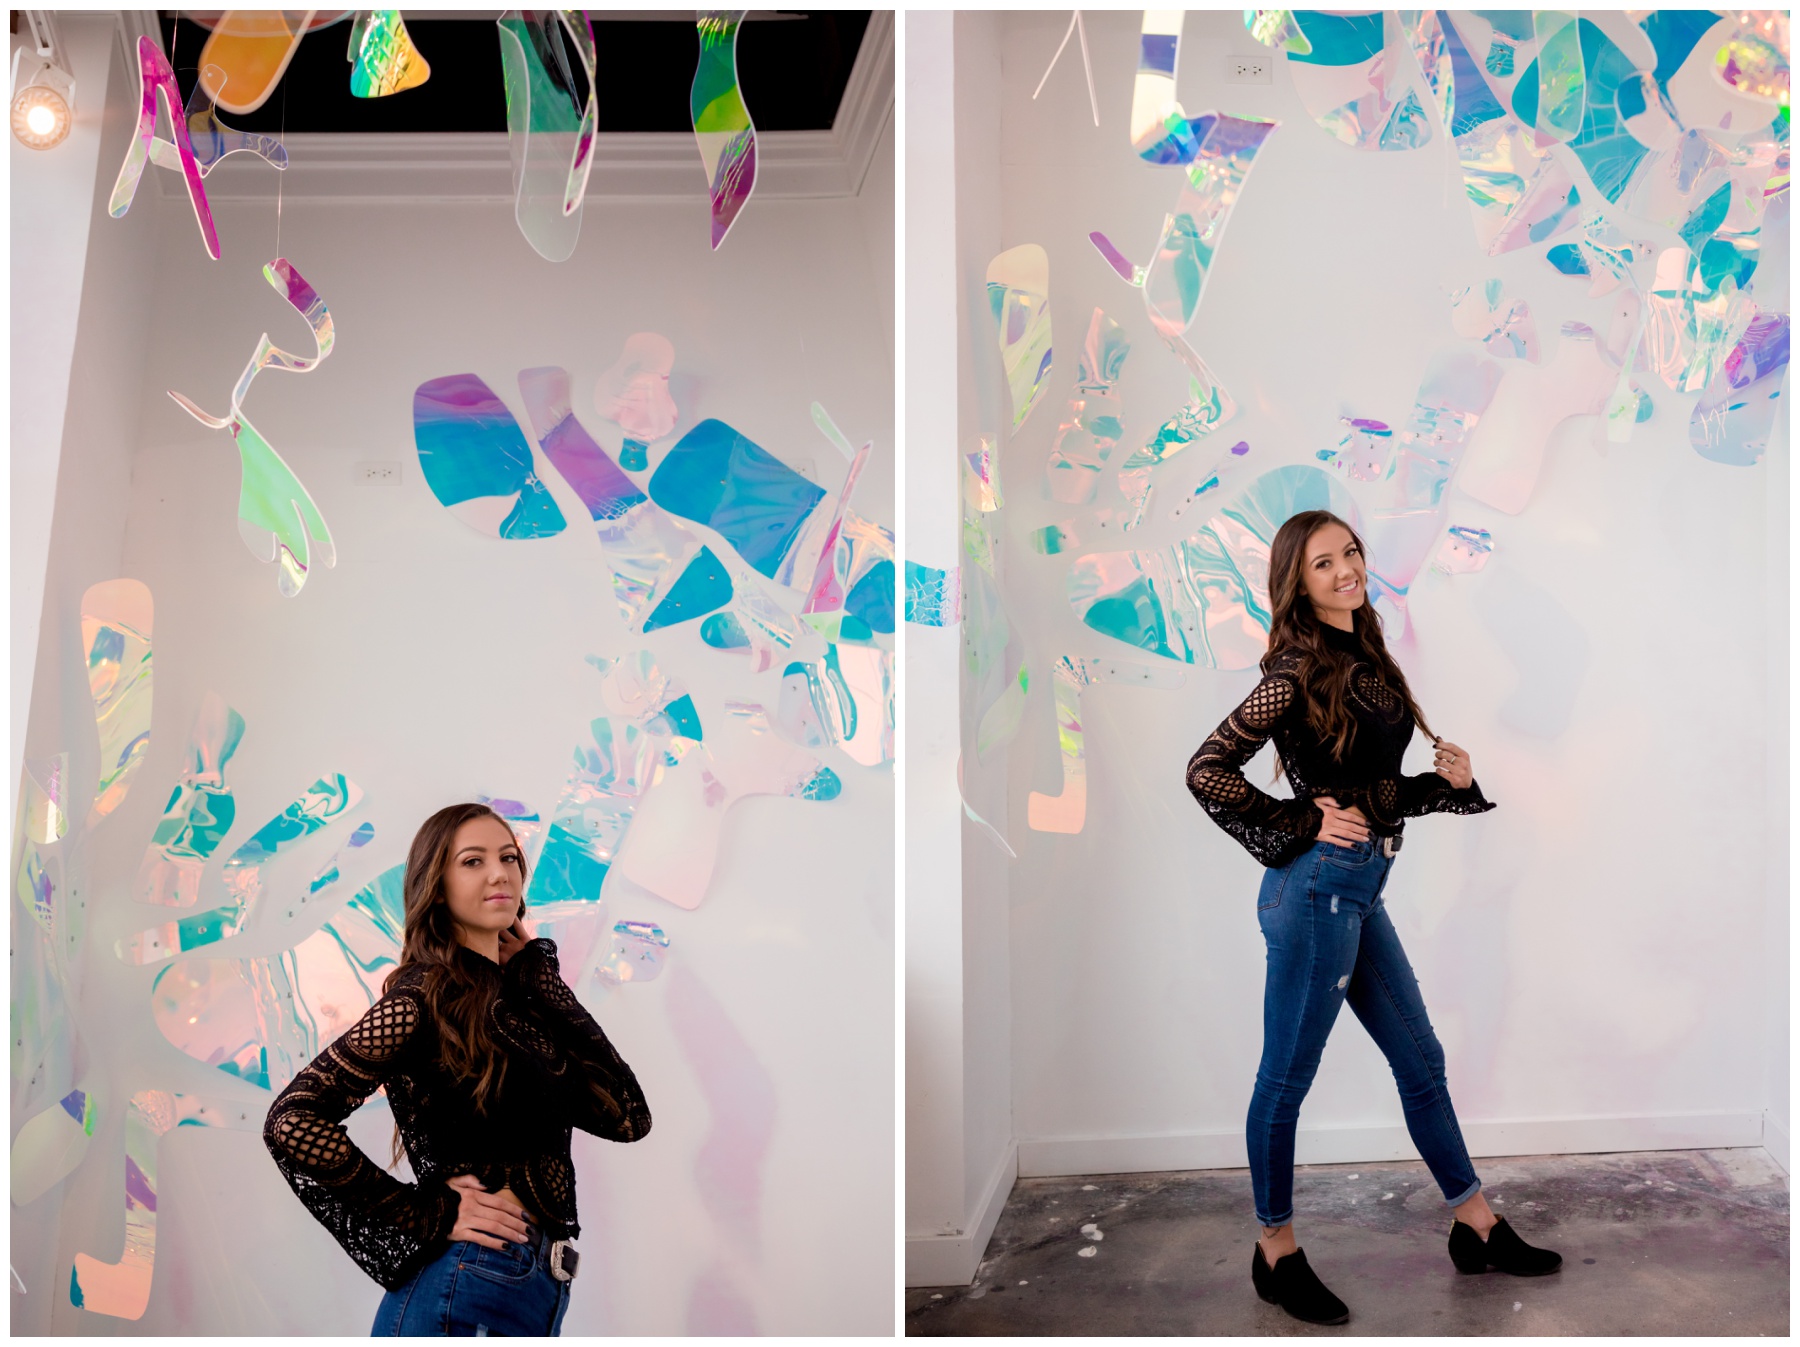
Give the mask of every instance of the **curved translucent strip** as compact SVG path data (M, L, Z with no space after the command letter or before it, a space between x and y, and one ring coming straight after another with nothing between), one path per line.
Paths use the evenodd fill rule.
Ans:
M151 161L155 145L156 101L159 94L171 126L175 156L185 180L189 198L210 256L217 261L221 255L217 232L202 182L202 174L191 140L176 77L156 42L147 35L140 35L137 46L140 86L140 115L108 204L111 217L120 219L128 212L146 164Z
M970 717L979 724L993 702L1006 694L1009 665L1005 658L1012 630L1005 609L996 560L1001 502L999 471L989 438L981 437L976 452L964 456L961 467L963 576L965 584L961 613L964 663L973 685L973 697L969 704Z
M331 823L361 802L362 790L340 773L319 780L236 849L222 867L221 882L232 901L118 940L116 948L119 958L138 965L156 963L239 934L256 911L265 890L261 869L272 859Z
M1375 481L1386 475L1393 447L1392 430L1387 424L1372 419L1339 417L1339 422L1345 429L1336 449L1318 452L1318 458L1356 481Z
M669 391L669 378L674 362L674 345L657 333L639 332L628 337L618 360L596 379L594 399L597 414L617 424L629 436L648 443L671 433L679 414Z
M1095 307L1077 359L1076 381L1064 420L1058 426L1046 467L1051 498L1069 504L1086 504L1092 500L1099 476L1122 431L1122 405L1116 386L1131 344L1119 325Z
M1617 203L1650 151L1635 138L1621 108L1621 92L1626 93L1626 106L1630 106L1632 88L1641 100L1641 69L1589 19L1577 19L1558 32L1554 50L1543 49L1515 86L1513 112L1521 123L1536 126L1536 143L1540 148L1564 140L1599 196ZM1538 101L1546 63L1567 67L1551 76L1560 83L1557 93L1572 80L1579 85L1575 110L1545 106ZM1571 116L1577 121L1573 134L1565 135L1567 123L1556 120Z
M1003 252L991 260L986 271L987 294L1013 408L1012 426L1015 430L1025 421L1045 392L1053 359L1047 252L1037 244L1024 244Z
M1573 12L1533 10L1532 14L1533 34L1538 49L1535 128L1539 146L1568 142L1580 131L1587 100L1586 80L1578 20Z
M227 156L237 153L253 154L279 170L286 170L288 159L285 147L276 137L240 131L225 125L218 117L214 101L207 91L208 84L219 88L224 77L210 69L205 73L213 78L197 80L186 105L185 116L191 146L202 177L206 177ZM150 148L150 160L160 168L183 172L181 153L174 143L153 137Z
M427 381L416 390L413 403L414 436L422 471L435 497L465 525L486 536L504 539L528 539L555 536L566 527L562 513L536 473L531 450L510 410L476 374L456 374Z
M69 755L65 752L48 759L27 761L24 765L21 804L24 836L31 842L46 845L56 843L66 834L68 823L68 789Z
M1401 32L1424 76L1432 103L1444 127L1451 126L1454 73L1442 22L1437 11L1427 9L1419 11L1399 11L1397 19Z
M93 701L100 743L100 774L86 824L91 828L121 804L149 749L151 723L153 601L148 587L136 580L122 579L95 584L84 593L81 603L81 627L89 690Z
M262 106L278 86L299 44L311 27L319 11L235 11L228 11L212 28L200 54L201 81L211 96L230 113L248 114Z
M85 1158L98 1119L93 1094L77 1088L58 1101L29 1118L14 1137L11 1150L11 1202L16 1207L27 1207L71 1174Z
M1084 555L1072 563L1067 592L1078 617L1095 631L1164 658L1216 668L1252 668L1266 649L1270 618L1267 588L1270 544L1282 521L1305 509L1328 509L1355 524L1359 514L1346 489L1327 472L1306 465L1279 468L1257 477L1188 539L1161 548Z
M518 384L534 434L547 458L587 507L613 577L614 594L628 628L636 632L701 550L700 541L643 493L584 428L571 410L570 377L562 367L538 367L521 371Z
M398 963L402 939L404 865L394 865L355 893L318 931L277 956L180 960L159 970L151 986L151 1015L163 1035L187 1056L260 1088L278 1091L326 1045L354 1024L381 995L384 979Z
M980 716L977 723L977 757L982 760L995 748L1011 741L1018 731L1028 697L1030 683L1028 662L1021 661L1015 676L1008 680L1001 694Z
M836 502L823 537L802 612L807 614L836 612L845 606L845 589L838 572L839 540L848 511L848 502L872 452L872 442L866 442L852 458L848 466L843 486L835 495Z
M660 927L651 922L633 921L619 921L612 926L609 953L596 970L598 977L608 984L640 983L654 980L661 972L667 959L670 940Z
M311 898L341 879L341 867L346 852L358 850L374 839L375 831L373 823L365 821L357 826L346 840L328 859L315 874L309 885L305 898Z
M1147 269L1132 262L1100 231L1092 231L1088 236L1090 241L1110 267L1124 280L1135 287L1142 287Z
M698 11L696 23L700 52L690 93L691 121L709 185L711 209L711 247L717 251L755 188L757 165L756 132L738 85L736 47L739 28L748 11Z
M998 460L995 454L993 436L980 436L976 450L964 456L963 485L963 498L966 505L983 514L992 513L1004 507L1004 499L1000 481Z
M703 901L715 867L725 814L736 801L748 795L775 795L815 801L834 800L841 791L841 780L807 751L781 741L771 731L767 713L757 704L727 703L727 708L751 733L728 736L726 744L695 744L674 763L659 768L654 787L638 807L634 824L613 862L623 879L690 911Z
M1450 296L1452 326L1459 336L1480 341L1489 354L1499 358L1519 358L1535 364L1541 358L1536 329L1527 300L1507 297L1504 283L1498 278L1490 278L1480 288L1464 287Z
M1713 56L1713 70L1720 82L1739 93L1776 104L1784 109L1788 108L1791 80L1790 16L1787 11L1735 11L1738 29Z
M135 901L185 907L197 902L200 878L205 864L229 830L235 818L235 801L224 772L244 733L245 721L215 693L207 692L189 738L187 764L167 803L139 868L134 895Z
M1749 466L1762 460L1774 427L1777 406L1789 365L1790 323L1787 314L1761 313L1753 318L1692 410L1689 431L1690 442L1702 456L1713 461L1738 466Z
M1446 575L1474 573L1483 569L1492 551L1492 538L1488 530L1470 526L1453 525L1449 529L1433 560L1433 570Z
M1078 834L1085 824L1087 789L1085 758L1085 733L1081 718L1081 690L1084 684L1077 665L1065 656L1052 667L1052 690L1055 703L1059 746L1062 768L1062 790L1054 796L1034 791L1028 795L1028 824L1033 831Z
M846 507L839 522L836 541L829 549L822 549L814 575L814 588L804 608L803 619L828 640L871 642L880 634L892 634L894 623L893 535L889 530L865 519ZM790 636L796 631L791 620L763 599L769 623ZM756 613L737 612L736 617L746 626L759 619ZM841 593L836 605L840 612L825 606ZM831 563L829 581L824 578L827 557ZM752 626L746 635L746 642L757 634Z
M399 11L363 11L358 13L351 30L347 59L351 62L350 89L353 96L360 98L384 97L423 85L430 78L430 65L412 44Z
M507 11L497 20L506 93L508 131L517 223L530 245L545 259L558 263L572 255L579 235L583 201L591 165L597 118L596 82L597 56L592 28L583 11ZM584 74L587 91L585 105L578 104L577 63Z
M945 571L907 560L904 565L905 589L905 621L924 626L953 626L959 622L959 568L954 566Z
M1127 505L1122 521L1122 531L1128 531L1140 525L1148 510L1153 469L1216 430L1236 415L1237 405L1198 354L1182 336L1171 334L1164 340L1189 371L1189 399L1185 406L1156 430L1145 444L1133 452L1119 467L1118 485Z
M149 1300L156 1252L157 1154L161 1137L177 1123L174 1101L168 1093L154 1090L135 1093L127 1104L124 1131L125 1150L123 1191L125 1236L123 1253L117 1262L107 1263L79 1251L74 1258L68 1287L71 1305L111 1317L132 1320L141 1319Z
M745 573L741 583L734 583L734 595L729 611L714 614L703 621L700 634L703 642L714 649L740 650L751 656L752 672L761 672L772 667L802 635L804 628L787 612L761 591L753 577Z
M849 440L838 427L825 408L816 400L810 407L810 413L815 424L821 432L840 452L846 460L852 460L857 455Z
M1153 164L1186 163L1193 156L1193 136L1175 93L1180 40L1185 11L1143 11L1137 72L1134 80L1129 129L1133 152Z
M239 449L242 473L238 514L240 535L258 560L277 562L279 586L284 596L295 597L303 586L315 558L328 569L336 564L335 544L315 503L295 474L242 413L242 403L257 376L265 367L299 374L312 371L331 353L335 340L334 323L322 299L285 258L278 258L263 267L264 278L306 320L315 338L316 355L298 357L275 346L265 332L232 393L230 412L224 417L212 416L186 397L170 389L169 396L198 421L214 429L229 429Z
M1717 377L1734 347L1744 335L1757 309L1753 301L1739 290L1733 275L1723 276L1716 289L1708 289L1701 279L1698 259L1679 246L1658 254L1654 287L1644 295L1643 361L1676 393L1700 393ZM1586 249L1592 266L1594 252Z
M1247 441L1241 440L1222 450L1209 469L1204 470L1200 480L1189 494L1179 501L1169 512L1170 519L1179 519L1198 503L1205 500L1209 505L1214 499L1222 499L1224 488L1234 484L1250 447Z
M1316 124L1342 142L1361 150L1398 151L1417 149L1431 139L1430 123L1410 81L1417 56L1399 15L1376 16L1366 19L1307 12L1296 16L1313 47L1308 55L1289 53L1288 69L1299 97Z
M29 915L46 937L54 937L56 932L57 894L59 887L59 867L55 867L36 842L28 838L23 841L18 871L15 877L14 890L23 910Z
M753 571L785 584L802 552L805 530L827 492L722 421L709 418L695 425L664 455L648 485L650 498L671 514L706 525L719 534Z
M61 858L56 851L44 851L28 838L22 844L13 886L16 898L29 920L14 923L10 984L12 1110L18 1117L48 1103L67 1087L74 1065L75 1034L69 987L70 973L79 971L80 923L62 912L65 896Z

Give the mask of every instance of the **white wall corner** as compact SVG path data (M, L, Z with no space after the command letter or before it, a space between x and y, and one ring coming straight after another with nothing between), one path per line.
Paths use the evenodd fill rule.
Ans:
M1765 1110L1763 1117L1762 1145L1774 1162L1780 1166L1785 1173L1791 1173L1789 1158L1789 1135L1787 1129L1776 1118L1772 1110Z
M973 1281L1006 1202L1019 1174L1019 1149L1016 1141L1005 1149L960 1233L908 1236L906 1243L905 1286L910 1287L966 1285Z

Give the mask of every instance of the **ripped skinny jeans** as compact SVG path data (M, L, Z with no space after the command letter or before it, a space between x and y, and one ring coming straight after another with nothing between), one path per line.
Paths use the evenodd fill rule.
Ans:
M1394 861L1373 841L1344 846L1320 841L1287 865L1264 872L1257 915L1267 946L1263 1049L1248 1115L1246 1134L1257 1220L1267 1228L1293 1220L1292 1193L1296 1122L1341 1005L1346 1001L1392 1067L1410 1136L1451 1207L1468 1200L1481 1189L1461 1134L1446 1085L1444 1055L1427 1016L1416 979L1380 896Z

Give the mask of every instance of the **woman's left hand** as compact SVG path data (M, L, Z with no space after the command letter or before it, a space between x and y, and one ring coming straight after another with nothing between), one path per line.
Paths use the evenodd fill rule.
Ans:
M519 918L508 928L499 934L498 964L502 967L534 937L532 930L523 918Z
M1470 756L1464 749L1442 738L1435 740L1435 769L1455 790L1467 789L1473 782L1472 764Z

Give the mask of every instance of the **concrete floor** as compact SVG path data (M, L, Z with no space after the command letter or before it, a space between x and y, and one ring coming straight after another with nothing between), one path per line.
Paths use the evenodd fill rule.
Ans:
M1789 1334L1788 1178L1761 1148L1477 1160L1489 1202L1529 1242L1564 1254L1562 1270L1542 1278L1457 1274L1445 1250L1451 1218L1421 1162L1299 1167L1296 1174L1297 1233L1314 1269L1351 1309L1350 1323L1335 1328L1303 1324L1255 1297L1248 1273L1256 1234L1247 1169L1021 1180L1010 1195L973 1286L909 1289L906 1294L907 1335L1760 1335Z

